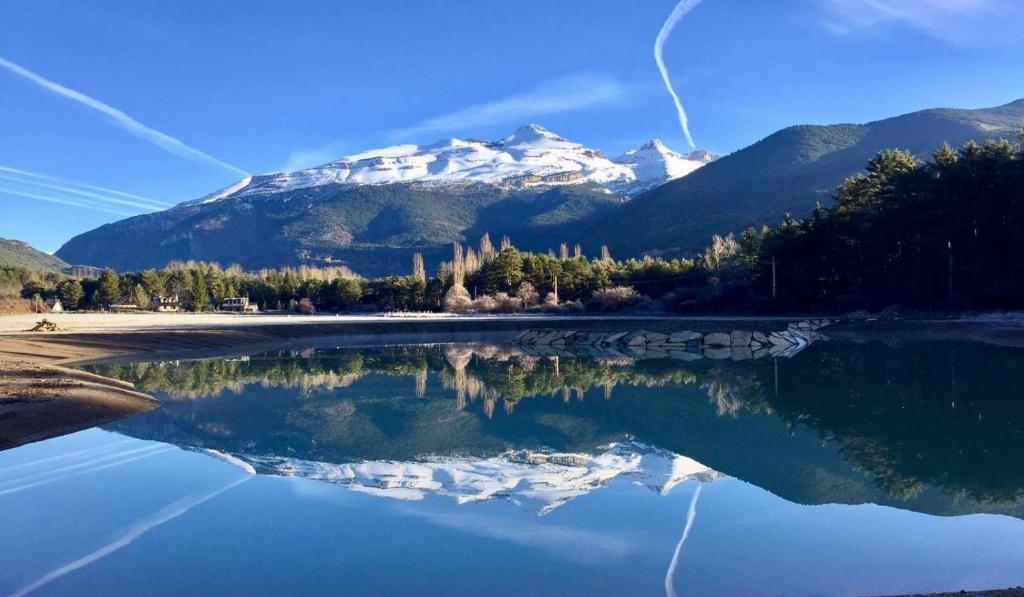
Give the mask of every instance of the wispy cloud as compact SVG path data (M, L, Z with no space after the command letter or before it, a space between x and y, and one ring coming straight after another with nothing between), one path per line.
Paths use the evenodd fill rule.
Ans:
M54 93L83 105L104 115L116 126L173 154L183 157L215 165L243 176L249 175L245 170L210 155L186 144L177 138L145 125L124 112L101 101L52 81L0 56L0 67L16 75L32 82Z
M972 19L998 14L1002 9L1015 7L1006 0L826 0L822 3L828 13L825 25L835 33L844 34L885 25L899 24L914 27L935 36L956 40L963 36L964 19ZM1018 0L1011 0L1015 5Z
M287 171L295 171L316 166L322 165L340 158L344 152L349 149L349 144L340 141L336 141L317 148L293 151L288 156L282 170Z
M629 98L629 87L616 79L599 74L580 73L548 81L530 90L508 96L504 98L474 105L426 119L411 126L393 131L397 137L411 137L434 133L453 133L491 125L514 123L518 124L538 117L604 106L621 104Z

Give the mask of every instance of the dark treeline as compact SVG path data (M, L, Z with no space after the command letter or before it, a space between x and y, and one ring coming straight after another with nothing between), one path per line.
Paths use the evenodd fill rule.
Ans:
M831 209L817 209L808 220L785 219L777 228L759 231L749 230L742 235L736 260L747 276L745 282L759 298L772 296L772 264L774 259L778 308L809 308L827 310L875 309L894 304L921 309L1003 309L1024 307L1024 251L1020 245L1024 223L1024 134L1018 147L1006 141L968 144L957 151L947 146L937 150L930 161L920 162L904 151L883 151L867 165L867 173L849 178L837 191Z

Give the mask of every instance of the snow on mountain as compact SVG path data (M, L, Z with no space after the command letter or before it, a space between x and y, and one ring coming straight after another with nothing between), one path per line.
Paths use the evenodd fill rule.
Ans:
M513 451L492 458L438 457L415 462L371 461L337 464L274 456L236 455L234 459L248 464L260 474L300 477L342 485L351 490L393 499L421 500L429 493L455 499L459 504L504 499L542 515L573 499L608 484L616 477L625 476L661 495L667 495L678 483L690 479L709 483L721 475L695 460L637 442L612 444L604 453L598 455L520 451Z
M709 153L698 151L686 156L673 152L657 139L612 161L601 152L563 138L535 124L519 127L510 135L499 141L451 138L428 145L404 144L358 153L324 165L293 172L281 172L245 178L230 187L186 204L193 205L215 202L224 198L265 195L331 184L374 185L413 182L432 184L471 182L523 186L595 183L613 192L630 195L689 173L714 159Z
M705 150L698 150L685 155L672 151L660 139L654 139L638 148L625 153L616 159L617 163L630 167L636 177L636 181L629 190L630 195L641 191L687 175L717 158Z

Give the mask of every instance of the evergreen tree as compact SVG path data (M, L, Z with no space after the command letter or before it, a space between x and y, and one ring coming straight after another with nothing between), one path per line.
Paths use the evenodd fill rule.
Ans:
M84 290L80 281L75 279L68 279L60 282L56 288L57 295L65 309L76 309L84 296Z
M141 272L141 283L145 291L151 295L164 294L165 292L165 286L163 278L154 269L148 269Z
M110 305L115 303L121 298L120 285L120 281L117 275L110 269L104 270L99 279L98 296L100 308L106 308Z
M207 286L206 276L198 272L193 278L191 293L191 307L194 312L201 312L207 310L210 306L210 301L209 292Z

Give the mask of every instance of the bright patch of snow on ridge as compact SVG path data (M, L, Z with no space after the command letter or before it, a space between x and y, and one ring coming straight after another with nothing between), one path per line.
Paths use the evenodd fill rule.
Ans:
M605 453L598 455L516 451L489 458L442 457L428 458L419 462L369 461L354 463L329 463L274 456L235 455L261 474L299 477L342 485L351 490L398 500L421 500L429 493L453 498L460 504L505 499L543 515L575 498L606 485L621 474L661 495L667 495L676 485L688 479L709 482L719 478L719 474L693 459L636 442L612 444Z
M227 198L272 194L331 184L360 185L376 185L411 182L440 184L458 182L473 182L525 186L595 183L613 192L632 195L672 179L684 176L716 158L705 151L697 151L685 156L672 151L657 139L613 161L601 152L567 140L533 123L517 129L510 135L499 141L451 138L428 145L405 144L361 152L324 165L293 172L275 173L245 178L228 188L184 205L199 205Z
M687 175L704 165L714 160L715 156L704 150L698 150L686 155L680 154L671 150L659 139L655 139L637 149L629 151L618 158L616 162L630 167L635 174L637 183L634 187L634 191L644 190Z
M211 203L231 195L241 190L250 184L253 178L252 176L246 176L234 184L221 190L189 203L202 204Z

